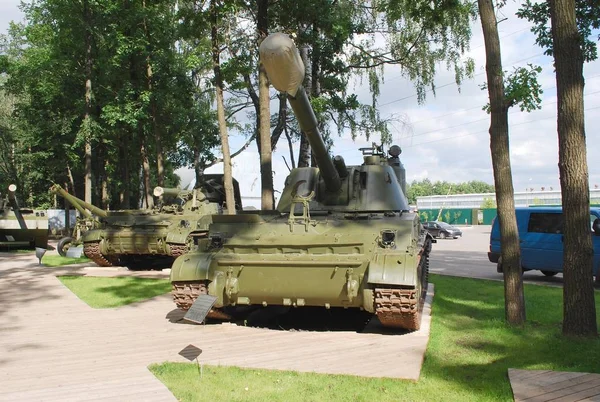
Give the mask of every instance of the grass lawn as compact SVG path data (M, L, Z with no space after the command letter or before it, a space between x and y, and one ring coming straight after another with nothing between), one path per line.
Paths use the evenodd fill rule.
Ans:
M84 263L90 262L89 258L83 257L77 258L65 257L58 255L44 255L42 258L42 264L49 267L55 267L73 264Z
M111 308L145 300L171 291L171 283L167 280L130 277L97 277L75 276L59 276L58 279L76 295L93 308Z
M196 364L168 363L150 366L151 371L182 401L216 400L239 401L477 401L511 401L512 395L507 374L507 368L592 372L600 373L600 339L584 340L562 338L561 333L562 305L562 288L531 285L525 285L528 324L522 329L509 328L504 323L503 283L499 282L432 275L435 290L431 336L420 378L417 383L400 380L262 370L241 369L230 367L204 367L204 378L199 382ZM596 309L600 313L600 302Z

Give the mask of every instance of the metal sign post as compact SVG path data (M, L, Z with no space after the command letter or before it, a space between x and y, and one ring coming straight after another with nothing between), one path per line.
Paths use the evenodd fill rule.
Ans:
M202 379L203 373L203 366L199 363L198 356L202 353L201 349L191 344L187 346L179 352L179 355L183 356L185 358L190 361L196 361L200 378L201 379Z

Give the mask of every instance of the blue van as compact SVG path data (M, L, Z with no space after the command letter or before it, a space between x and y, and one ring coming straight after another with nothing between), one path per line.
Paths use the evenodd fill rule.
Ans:
M553 276L563 271L563 220L562 207L525 207L516 209L516 216L521 249L521 261L523 270L540 270L545 276ZM594 250L594 277L598 272L600 265L600 208L590 208L590 234L593 227L598 235L592 237ZM490 236L490 250L488 254L489 261L497 264L497 271L502 273L500 235L498 219L494 219Z

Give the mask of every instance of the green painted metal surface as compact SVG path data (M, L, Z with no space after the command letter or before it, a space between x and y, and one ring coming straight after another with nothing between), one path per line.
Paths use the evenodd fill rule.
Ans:
M265 67L274 86L279 90L288 92L288 99L318 163L318 167L292 169L285 181L285 187L275 211L244 212L236 215L213 216L207 240L201 243L197 250L177 258L170 272L176 301L181 308L189 308L194 296L189 290L199 283L212 295L217 297L215 308L234 305L353 307L376 313L376 289L412 292L413 300L422 300L427 274L427 261L432 239L421 226L417 213L410 213L405 193L404 169L399 159L400 147L392 146L387 153L377 145L362 149L364 163L356 166L346 166L341 155L331 159L320 136L316 119L303 88L299 86L290 89L285 80L294 75L294 71L275 71L288 61L285 57L296 58L295 48L291 45L282 52L285 60L266 62ZM400 304L409 302L408 297L389 310L400 318L397 326L414 329L413 323L402 324L402 314L417 314L417 310L409 307L401 311ZM262 48L271 36L261 44L261 57L265 56Z
M206 236L213 215L222 213L225 201L222 174L206 174L201 186L193 190L184 190L159 187L155 188L155 196L164 198L152 209L113 211L104 211L104 216L97 217L100 225L83 233L81 240L84 245L98 244L100 252L104 258L114 263L132 268L142 268L147 265L157 267L169 267L176 257L194 248L198 241ZM234 180L234 192L237 211L242 209L241 199L238 182Z

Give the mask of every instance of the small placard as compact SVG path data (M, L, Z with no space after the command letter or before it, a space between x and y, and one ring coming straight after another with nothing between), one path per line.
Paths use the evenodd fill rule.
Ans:
M7 235L5 236L7 240L7 241L12 242L16 241L15 240L13 236L11 235Z
M202 323L205 319L210 310L211 310L217 299L217 297L205 294L197 296L198 297L186 314L185 313L184 319L194 322L198 323Z
M83 246L75 247L72 246L68 248L66 252L66 257L73 258L80 258L82 254L83 250Z
M179 354L188 360L191 361L195 360L202 352L203 351L199 348L191 344L187 346L179 352Z

